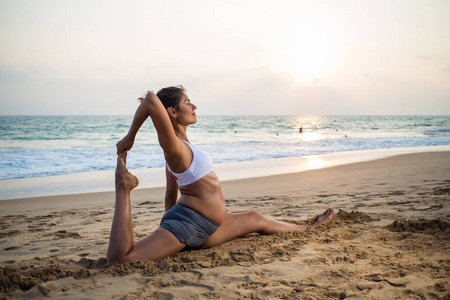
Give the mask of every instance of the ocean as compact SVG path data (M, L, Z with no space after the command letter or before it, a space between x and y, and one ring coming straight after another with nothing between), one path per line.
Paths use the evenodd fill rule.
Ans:
M443 145L450 145L450 116L198 116L198 123L189 127L188 134L190 141L209 153L215 163L238 162L272 158L298 157L356 150ZM0 116L0 180L44 176L79 173L100 170L113 170L116 164L116 152L115 145L127 132L132 120L133 116ZM158 142L155 130L149 118L139 132L133 148L128 155L128 168L135 169L161 167L165 165L163 154Z

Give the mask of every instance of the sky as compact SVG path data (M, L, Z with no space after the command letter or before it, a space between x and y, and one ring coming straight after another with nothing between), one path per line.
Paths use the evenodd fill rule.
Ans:
M185 87L192 102L198 106L197 115L360 115L417 115L450 114L450 1L446 0L353 0L276 1L254 0L249 1L179 0L152 1L42 0L38 1L0 0L0 115L128 115L134 113L138 105L137 99L146 91L181 84Z

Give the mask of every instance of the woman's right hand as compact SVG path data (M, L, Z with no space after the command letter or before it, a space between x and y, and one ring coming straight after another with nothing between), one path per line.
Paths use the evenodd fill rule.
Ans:
M138 101L139 99L142 103L144 100L148 100L154 97L157 97L153 90L150 90L146 92L143 96L138 98Z
M118 156L121 152L126 151L130 151L133 146L134 142L134 138L130 137L128 134L116 144L117 150L117 152Z

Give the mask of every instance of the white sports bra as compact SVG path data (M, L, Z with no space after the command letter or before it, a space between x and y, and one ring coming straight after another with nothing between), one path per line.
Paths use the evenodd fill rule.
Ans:
M176 179L178 186L185 186L195 182L202 178L206 175L213 171L213 167L212 160L208 154L195 146L190 144L189 142L183 140L191 149L193 157L191 164L187 170L182 173L176 173L172 171L168 165L166 166L171 173Z

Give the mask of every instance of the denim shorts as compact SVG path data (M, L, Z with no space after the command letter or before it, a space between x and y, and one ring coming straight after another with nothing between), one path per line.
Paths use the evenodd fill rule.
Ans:
M182 243L190 247L195 248L202 246L211 235L218 229L219 225L210 220L192 209L180 204L177 204L164 214L161 220L160 227L169 231Z

